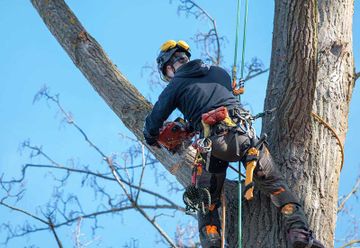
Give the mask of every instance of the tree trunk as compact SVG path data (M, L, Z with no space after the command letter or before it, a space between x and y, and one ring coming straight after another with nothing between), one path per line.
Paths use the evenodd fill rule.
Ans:
M340 148L334 136L328 128L311 118L311 111L319 114L336 132L344 143L347 128L348 110L355 78L352 51L352 29L353 1L326 0L321 1L276 1L273 38L273 44L270 75L265 103L265 109L277 108L275 114L264 119L263 124L263 131L269 135L270 150L282 173L286 178L293 192L300 198L303 205L311 227L321 241L328 247L334 247L334 233L336 221L338 191L338 184L341 162ZM265 242L266 245L257 247L286 247L284 232L276 209L270 208L268 200L261 196L256 204L258 207L255 217L249 216L245 217L245 225L249 225L250 229L266 231L244 236L248 243ZM265 225L267 230L262 229ZM275 225L270 223L279 223Z
M349 0L341 2L337 0L319 1L319 14L317 14L316 0L283 1L277 0L276 5L271 70L265 105L266 110L277 106L276 114L263 120L263 130L269 134L270 148L276 161L296 194L301 198L310 219L311 225L328 247L332 247L336 213L337 189L340 162L339 148L328 130L311 119L311 112L315 111L322 116L335 128L344 142L347 123L348 106L354 82L354 78L351 37L351 26L353 2ZM76 17L62 0L30 0L51 32L91 84L122 121L127 128L132 131L139 140L143 140L142 129L145 117L151 109L151 105L113 65L99 44L85 30ZM266 197L257 192L255 201L244 203L243 230L244 247L285 247L282 225L278 218L277 211ZM163 150L148 147L165 168L174 174L180 183L187 185L190 180L190 167L195 153L190 149L179 155L173 155ZM225 185L228 202L228 240L230 247L235 247L237 238L237 193L235 183L226 181ZM315 27L319 18L319 28Z

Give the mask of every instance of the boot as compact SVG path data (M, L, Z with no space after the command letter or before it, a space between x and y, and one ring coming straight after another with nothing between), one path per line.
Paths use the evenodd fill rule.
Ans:
M291 203L289 203L282 207L281 212L285 219L285 224L287 228L287 238L290 243L292 248L325 248L320 242L314 238L312 232L308 227L309 226L302 208L300 205Z
M200 231L200 240L203 248L220 248L221 246L221 237L218 231L218 230L217 226L213 225L205 225Z
M301 229L290 229L287 236L292 248L326 248L320 242L314 238L311 230Z
M221 246L221 237L220 233L221 229L220 218L219 216L217 207L213 204L209 207L209 211L205 214L199 213L198 214L199 234L202 247L205 248L220 248Z

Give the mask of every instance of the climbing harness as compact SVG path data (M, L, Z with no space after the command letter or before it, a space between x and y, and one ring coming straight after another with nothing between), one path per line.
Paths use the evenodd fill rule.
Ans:
M197 178L203 173L202 165L204 161L200 153L201 149L195 143L194 147L196 151L195 159L193 163L191 182L191 185L186 188L183 196L183 200L185 204L185 214L195 214L197 211L205 215L209 210L211 203L211 196L209 190L206 188L199 187Z

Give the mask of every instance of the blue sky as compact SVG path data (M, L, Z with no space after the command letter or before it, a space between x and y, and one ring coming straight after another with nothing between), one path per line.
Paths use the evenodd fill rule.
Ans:
M66 163L71 158L82 164L95 164L100 167L105 165L98 156L83 142L81 137L73 128L60 124L60 117L55 107L43 101L33 104L34 95L46 84L53 93L59 93L63 106L74 114L76 120L107 154L121 153L128 142L121 139L119 133L132 134L123 127L121 122L93 89L69 58L48 30L29 1L17 0L0 0L0 28L1 32L0 61L0 126L0 174L11 177L19 177L21 165L31 162L36 163L45 163L37 159L30 160L27 155L19 153L19 144L29 138L34 145L43 145L44 149L62 163ZM66 1L90 34L97 39L112 60L126 77L147 97L154 101L159 93L161 88L151 91L147 81L147 73L141 74L142 66L154 63L159 47L166 39L185 39L192 47L193 59L201 55L191 39L196 32L209 29L207 21L196 20L183 14L177 15L177 1L137 1L79 1ZM248 36L246 58L259 57L265 65L269 66L271 52L273 1L254 0L250 2ZM359 89L355 88L349 116L349 127L345 147L345 163L341 178L339 194L345 194L350 190L360 172L359 167L360 161L357 155L360 141L357 129L360 125L360 96ZM216 20L220 34L225 36L227 41L222 49L225 62L229 70L233 59L234 47L236 1L232 0L225 3L202 0L197 2L207 10ZM107 247L133 238L140 239L141 248L154 241L154 231L150 225L143 223L145 232L138 233L138 222L144 223L139 215L130 212L122 217L123 226L119 225L118 220L110 218L105 219L115 231L119 228L123 229L120 239L106 232L100 233ZM45 186L50 177L44 177L44 173L35 172L27 183L28 192L19 206L32 210L45 202L52 189ZM249 83L243 100L255 114L262 110L268 74L262 75ZM10 247L18 247L28 242L44 248L53 241L51 235L45 232L25 239L15 239ZM355 61L359 68L360 6L359 1L355 1L354 32L354 47ZM15 223L24 220L24 217L0 207L0 223L11 221ZM340 218L337 233L338 238L344 237L349 227L347 223L350 219ZM60 232L64 240L71 239L71 231L64 229ZM174 232L173 225L163 221L170 234ZM91 204L92 197L84 197L84 201ZM354 198L349 204L354 206L359 203ZM179 195L173 197L179 200ZM358 224L360 218L357 212ZM149 184L153 181L147 180Z

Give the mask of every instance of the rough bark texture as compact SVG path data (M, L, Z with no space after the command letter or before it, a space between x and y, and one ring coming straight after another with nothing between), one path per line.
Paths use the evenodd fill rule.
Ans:
M338 183L340 171L341 155L336 140L328 129L311 118L311 112L317 113L334 128L344 144L347 127L349 104L354 83L354 70L352 50L352 29L353 1L326 0L321 1L276 1L275 12L272 55L270 75L265 103L265 109L277 108L276 113L263 121L263 131L269 134L270 150L291 188L300 199L305 208L311 227L319 238L325 243L325 247L333 247L338 193ZM275 245L266 245L260 247L286 247L281 224L274 208L269 212L268 200L261 196L258 203L260 207L257 222L250 217L245 220L254 230L267 225L268 232L251 236L249 242L262 241L281 240ZM294 25L297 21L301 26ZM279 223L275 225L269 223ZM305 11L309 13L300 13Z
M296 194L303 200L312 227L329 248L333 246L333 234L336 217L337 190L340 160L339 149L330 132L311 119L311 111L317 112L336 129L344 142L347 125L348 107L354 82L351 33L353 1L347 0L342 1L336 0L326 1L306 0L277 0L275 8L273 47L270 77L265 104L266 109L277 107L276 113L263 121L263 130L269 134L270 147L276 161ZM114 66L95 39L89 35L71 11L62 0L31 0L44 22L58 41L91 84L128 128L132 131L139 140L143 140L142 129L145 117L151 109L151 105ZM257 192L255 201L244 203L243 247L287 247L284 240L284 231L276 210L266 197ZM166 169L173 172L174 165L181 164L178 170L174 173L180 183L186 186L190 178L190 168L193 158L193 151L189 150L181 155L174 156L163 150L150 148L149 148ZM227 226L229 247L235 247L237 239L237 193L236 184L227 181L225 185L228 204ZM319 6L319 14L315 5Z

